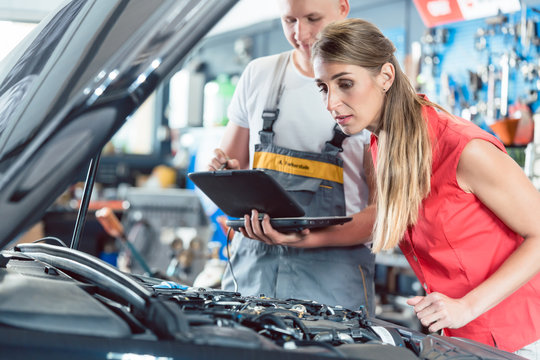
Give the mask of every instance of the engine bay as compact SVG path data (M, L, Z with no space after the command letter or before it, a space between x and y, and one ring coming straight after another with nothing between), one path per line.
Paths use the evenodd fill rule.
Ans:
M268 352L275 358L276 354L302 355L358 359L456 359L506 358L496 349L472 342L433 334L428 335L375 318L370 318L363 309L353 310L300 299L277 299L264 296L243 296L239 293L208 288L192 287L153 277L124 273L104 261L82 252L57 245L34 243L18 245L1 253L0 270L0 329L20 329L40 333L103 338L110 342L129 340L143 341L160 349L165 343L202 348L219 348Z

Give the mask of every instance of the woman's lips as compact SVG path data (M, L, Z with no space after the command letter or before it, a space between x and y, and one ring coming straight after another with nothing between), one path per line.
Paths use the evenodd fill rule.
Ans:
M352 115L339 115L341 116L336 116L335 119L339 126L340 125L344 125L349 122L349 121L352 117Z

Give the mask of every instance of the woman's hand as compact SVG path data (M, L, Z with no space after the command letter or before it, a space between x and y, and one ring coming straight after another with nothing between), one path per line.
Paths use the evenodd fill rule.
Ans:
M461 299L453 299L440 293L434 292L424 296L417 296L407 300L407 304L413 306L417 316L421 323L428 328L430 332L437 332L444 328L459 328L465 325L474 319L470 306Z
M309 229L305 229L300 232L287 234L281 233L274 229L273 228L270 223L270 217L265 213L261 222L259 219L259 215L256 210L252 210L251 216L245 214L244 219L245 227L239 229L243 235L249 238L261 241L269 245L280 245L302 247L303 243L310 232Z

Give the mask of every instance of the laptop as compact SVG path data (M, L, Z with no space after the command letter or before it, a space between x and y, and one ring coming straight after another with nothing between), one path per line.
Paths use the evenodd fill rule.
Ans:
M226 225L236 230L244 226L243 216L246 214L250 215L252 209L256 209L260 214L268 214L273 228L282 233L298 232L306 228L313 229L342 224L352 220L350 216L306 217L303 209L291 195L271 176L262 170L222 170L218 171L189 172L188 176L198 188L212 200L227 216L232 217L226 221Z

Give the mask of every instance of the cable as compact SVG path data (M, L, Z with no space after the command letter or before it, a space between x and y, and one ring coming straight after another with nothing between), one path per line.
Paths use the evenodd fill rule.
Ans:
M233 271L233 267L231 262L230 249L230 234L233 228L229 227L227 231L226 240L227 260L228 265L231 272L232 277L234 285L234 291L238 293L238 284L235 276Z
M263 324L272 324L280 328L281 329L286 330L289 328L283 319L282 319L278 316L268 313L263 313L253 318L252 321Z
M369 303L367 291L366 282L364 272L361 265L358 265L358 267L360 271L362 279L363 287L364 291L365 307L368 314L369 314Z
M56 237L50 236L49 236L33 241L33 243L37 243L42 242L48 243L48 240L52 240L58 243L64 247L68 247L62 240Z
M290 320L304 333L306 340L310 340L310 336L309 331L302 321L298 318L295 316L285 316L284 319L288 319Z

